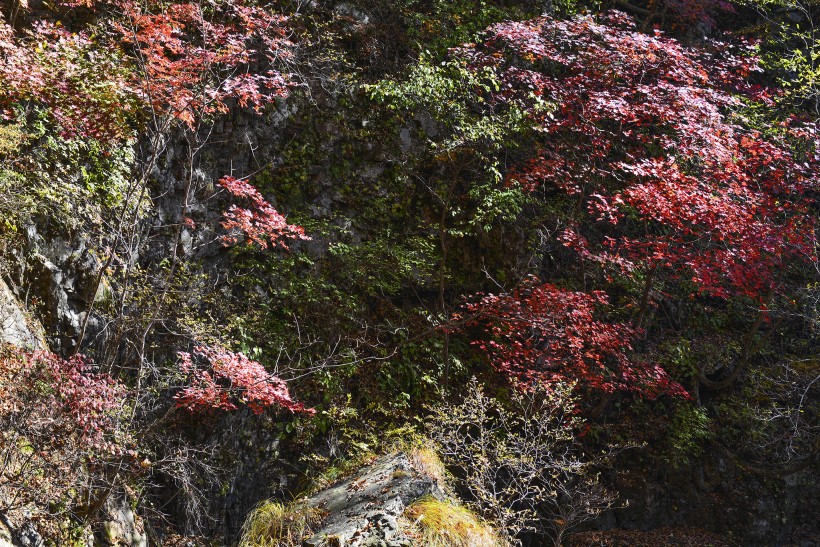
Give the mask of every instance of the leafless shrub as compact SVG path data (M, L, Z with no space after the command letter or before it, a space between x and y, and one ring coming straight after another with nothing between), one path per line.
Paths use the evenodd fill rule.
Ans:
M444 406L435 413L430 430L441 451L442 456L483 516L496 522L505 532L509 541L515 543L523 532L552 537L556 545L560 545L568 530L612 507L616 496L600 485L592 466L599 462L582 460L575 434L581 425L581 418L575 413L576 403L569 386L558 386L550 390L538 388L527 394L514 393L508 407L485 394L474 378L467 387L466 397L461 404Z

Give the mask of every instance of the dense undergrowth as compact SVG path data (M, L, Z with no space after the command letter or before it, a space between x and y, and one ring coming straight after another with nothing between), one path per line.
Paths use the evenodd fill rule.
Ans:
M49 347L35 353L4 346L0 358L1 512L19 525L32 514L50 543L63 546L99 524L108 498L127 498L154 543L183 535L199 542L239 541L243 519L258 503L272 525L299 536L315 522L290 516L288 501L350 472L374 454L434 439L467 509L418 504L408 511L433 515L418 529L431 545L564 542L579 528L702 526L732 542L789 542L809 538L818 451L818 174L816 5L792 0L610 2L426 0L330 2L172 2L74 1L40 4L8 2L0 27L0 272L30 315L44 326ZM753 537L740 516L702 517L732 503L770 524ZM440 540L434 520L453 521L479 539ZM737 499L732 481L770 503L754 508ZM634 499L655 486L666 491L658 510Z

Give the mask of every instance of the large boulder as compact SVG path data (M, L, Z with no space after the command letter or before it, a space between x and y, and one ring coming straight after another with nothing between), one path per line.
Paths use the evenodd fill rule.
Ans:
M444 495L440 478L431 473L419 460L405 453L397 453L379 458L353 476L308 498L305 503L325 516L314 535L303 543L307 547L330 546L334 545L356 547L398 547L411 545L413 540L404 533L399 522L406 508L415 501L428 496L442 499Z

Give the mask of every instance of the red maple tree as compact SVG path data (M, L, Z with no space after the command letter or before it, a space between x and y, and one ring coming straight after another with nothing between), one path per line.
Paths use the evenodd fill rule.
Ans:
M455 49L454 54L475 70L493 69L502 81L492 99L497 106L522 108L539 136L531 158L509 172L506 183L552 200L555 195L571 197L558 240L607 271L644 278L645 287L635 327L641 327L653 281L663 273L670 280L689 280L697 292L726 299L738 296L754 299L762 311L746 338L751 340L789 265L816 262L816 224L813 185L819 173L817 130L812 123L792 118L767 134L746 126L742 114L745 104L771 106L774 92L753 83L758 67L753 44L709 42L699 48L687 47L657 31L649 35L638 30L630 17L615 11L598 19L583 15L563 22L546 17L523 22L504 22L489 28L482 43ZM668 392L681 392L657 367L637 366L628 359L629 341L635 333L624 326L595 321L591 308L605 302L602 293L583 294L531 282L508 295L486 297L468 309L489 319L490 340L478 343L498 368L521 380L544 376L549 381L572 379L599 390L627 389L644 393L647 385Z
M110 3L122 13L112 26L130 48L133 60L139 68L133 83L138 95L160 115L169 115L181 121L191 129L212 115L229 112L230 101L258 111L266 104L287 94L290 80L277 69L281 61L289 55L288 42L285 35L285 17L241 0L217 3L189 2L168 3L153 1L142 3L116 1Z
M744 102L771 104L771 92L749 81L759 65L751 44L730 45L714 42L698 49L688 48L656 31L652 36L639 32L627 16L614 12L599 21L587 16L559 22L545 17L522 23L507 22L491 27L483 44L457 51L474 67L492 66L502 74L504 84L494 100L524 106L534 127L543 135L537 154L510 174L507 181L531 191L560 192L575 198L578 206L561 239L585 257L625 271L665 269L674 276L690 278L702 292L725 298L738 294L760 300L772 291L783 268L796 261L814 261L815 231L811 186L818 173L816 128L795 118L773 136L745 127L738 113Z
M638 332L626 324L603 321L597 318L597 309L608 305L608 297L601 290L589 293L566 290L532 277L509 294L483 296L479 301L465 305L466 323L486 327L488 336L472 343L483 351L497 370L511 376L523 388L535 382L550 385L556 383L576 384L578 388L607 393L627 391L648 397L655 397L661 394L686 395L685 390L670 378L660 366L633 359L631 342ZM454 320L464 319L458 314Z

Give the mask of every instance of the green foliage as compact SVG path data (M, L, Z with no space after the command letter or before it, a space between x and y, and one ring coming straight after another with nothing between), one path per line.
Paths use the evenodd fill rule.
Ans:
M796 99L807 99L816 101L820 92L820 51L813 38L814 30L801 30L799 26L790 32L790 38L804 42L806 47L791 50L788 55L770 55L766 57L768 68L782 74L782 86L787 90L788 94Z
M337 242L329 244L328 252L334 263L332 268L340 281L345 280L352 285L357 294L377 294L388 295L397 293L409 282L428 279L432 273L431 256L435 256L435 248L428 238L414 236L399 238L388 229L374 239L356 244Z
M479 183L473 185L469 190L467 195L475 201L476 205L472 218L469 219L468 224L474 231L488 232L493 228L495 221L508 222L514 221L523 210L524 204L528 202L528 197L517 187L499 187L491 183ZM494 183L501 182L501 174L497 168L492 168L491 172L494 176Z
M784 98L793 104L799 104L805 101L816 111L820 106L820 47L818 47L815 3L810 0L740 0L739 3L756 10L765 23L761 53L764 68L776 76L780 87L784 92Z
M34 215L46 215L54 225L73 230L102 224L122 203L130 185L135 158L131 142L107 143L88 138L65 138L56 134L46 121L45 110L37 110L29 121L6 127L0 136L1 158L4 154L10 161L5 162L8 167L0 169L0 187L5 191L0 207L6 211L3 222L8 227L19 225Z
M702 454L704 449L704 444L713 436L710 427L711 422L704 408L685 403L680 403L675 405L667 438L670 445L670 449L666 458L676 469L685 465Z
M491 150L496 150L507 142L508 135L523 130L524 114L520 109L512 108L501 113L494 112L487 100L491 94L500 90L500 82L496 73L489 67L479 70L468 69L465 61L455 59L436 64L425 54L401 82L386 80L366 87L371 99L396 111L409 111L430 117L439 127L427 127L427 135L431 145L438 154L450 152L462 147L485 146Z
M119 49L103 46L101 42L95 42L94 38L102 40L106 34L106 29L91 27L91 33L64 35L57 25L55 34L34 34L34 63L46 76L44 86L36 92L40 94L29 98L36 102L45 101L44 113L55 133L67 139L92 139L115 145L132 137L136 126L140 102L134 89L126 83L133 75L127 60L123 58Z
M4 124L0 125L0 157L5 159L13 156L24 144L27 138L21 123L12 123L10 124Z
M672 376L677 379L694 378L698 373L698 362L693 354L690 342L682 337L681 339L665 341L660 348L663 353L662 362L665 370L669 371Z
M1 249L16 232L21 219L25 218L36 209L36 202L35 197L26 191L27 182L25 176L15 168L20 150L24 147L28 139L23 123L18 122L6 125L0 125L0 166L0 235Z
M330 487L340 481L354 474L361 468L369 463L376 457L376 453L370 450L361 450L356 453L330 461L314 452L304 456L302 463L308 468L309 485L306 489L306 493L314 493Z
M134 160L134 151L127 143L119 146L106 145L91 139L74 139L68 140L58 137L44 135L34 157L35 164L30 184L37 200L63 225L74 229L84 222L100 224L106 215L121 205L130 182L130 175Z
M34 197L25 191L27 182L25 177L21 174L12 170L0 168L0 234L6 235L17 231L20 220L26 217L36 210L37 205Z
M408 331L402 330L399 337L399 353L392 357L388 366L382 367L379 373L379 379L385 391L400 394L395 403L409 408L411 401L415 407L437 400L441 393L444 383L444 364L442 360L444 349L444 339L431 332L429 336L416 340L407 340ZM461 373L463 368L458 357L458 348L453 347L450 357L450 372L451 376ZM426 316L428 323L425 328L432 330L437 319L421 310L415 310L421 318ZM426 326L416 324L419 331Z
M447 49L463 43L477 40L481 32L491 24L510 19L524 19L538 15L542 6L540 2L533 0L506 1L490 0L404 0L402 10L407 23L409 39L415 41L419 50L428 50L435 56L445 53ZM564 13L564 9L573 9L576 0L560 0L554 4Z
M86 547L88 538L93 534L87 525L81 524L70 518L66 517L59 523L60 545L67 547Z
M427 146L409 156L413 161L404 167L410 180L420 180L419 189L426 202L429 228L435 232L441 260L436 271L440 284L445 278L453 281L457 272L469 264L449 260L450 250L456 240L491 237L494 229L517 220L529 198L518 187L504 184L505 169L521 145L527 142L530 131L522 111L516 104L508 104L501 109L489 101L489 97L499 90L500 83L497 74L491 69L470 70L462 59L453 59L436 64L429 55L424 55L401 81L385 80L366 88L371 100L396 113L397 119L406 120L411 117L416 121L401 131L410 131L410 140L420 137Z

